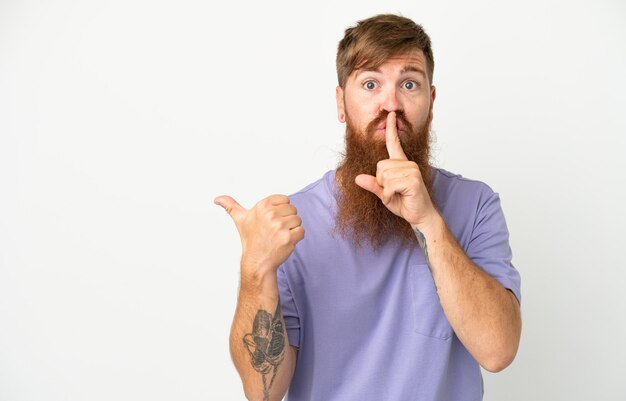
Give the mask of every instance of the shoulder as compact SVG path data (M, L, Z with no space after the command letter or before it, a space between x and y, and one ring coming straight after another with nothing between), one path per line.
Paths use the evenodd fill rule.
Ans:
M335 175L335 170L330 170L324 174L321 178L309 184L303 188L290 195L289 196L291 203L298 207L302 206L307 208L316 206L325 207L331 207L335 202L334 194L336 190Z
M435 187L452 188L473 189L483 191L494 192L491 187L482 181L465 177L460 174L451 172L441 168L433 168L434 183Z
M483 201L493 196L497 195L491 187L482 181L465 177L459 174L451 172L441 168L433 168L433 189L438 203L448 203L455 200L463 201L467 201L474 198L478 201Z
M438 168L434 173L434 201L457 240L466 252L470 249L470 244L479 232L476 227L482 227L483 231L498 232L505 233L504 226L504 218L500 205L499 195L488 185L480 180L472 179Z

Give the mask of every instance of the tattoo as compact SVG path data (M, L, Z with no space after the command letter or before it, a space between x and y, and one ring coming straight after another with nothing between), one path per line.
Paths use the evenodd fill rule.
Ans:
M282 313L279 300L273 316L268 312L264 310L258 310L253 323L252 333L245 334L243 338L243 342L250 355L250 360L253 367L257 372L261 373L264 387L264 401L269 401L270 390L275 380L278 368L284 357L285 341L283 332ZM268 384L267 379L271 373L271 378Z
M418 229L416 228L415 227L414 232L418 240L418 242L420 246L423 251L427 265L428 265L430 269L430 261L429 261L427 245L426 239L422 232Z

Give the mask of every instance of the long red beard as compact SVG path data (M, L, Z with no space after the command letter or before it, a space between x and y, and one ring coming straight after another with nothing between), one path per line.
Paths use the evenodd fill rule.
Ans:
M361 173L376 176L377 162L389 158L384 138L376 137L376 131L380 122L386 120L388 112L383 112L368 125L365 133L358 132L348 117L346 119L346 149L344 157L337 169L337 180L340 190L337 197L338 209L336 220L336 230L342 237L351 239L358 248L366 241L376 250L390 240L398 240L410 247L418 245L414 232L407 221L391 212L376 195L356 185L355 177ZM400 141L407 158L418 164L424 183L432 199L432 181L430 161L430 119L421 127L415 130L400 111L395 118L402 121L405 130L400 136Z

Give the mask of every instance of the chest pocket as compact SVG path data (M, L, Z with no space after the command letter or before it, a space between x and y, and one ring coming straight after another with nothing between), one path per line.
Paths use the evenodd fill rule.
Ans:
M427 264L418 264L410 266L410 277L412 293L414 331L422 335L443 340L446 340L452 337L453 331L444 313L440 303L432 276Z

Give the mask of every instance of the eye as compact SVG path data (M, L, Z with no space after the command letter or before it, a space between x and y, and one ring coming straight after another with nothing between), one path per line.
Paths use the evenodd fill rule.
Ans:
M413 90L417 88L418 85L417 84L415 81L406 81L403 85L405 89L409 90Z
M363 85L363 87L367 90L374 90L376 88L376 84L375 82L370 80L371 81L366 81Z

